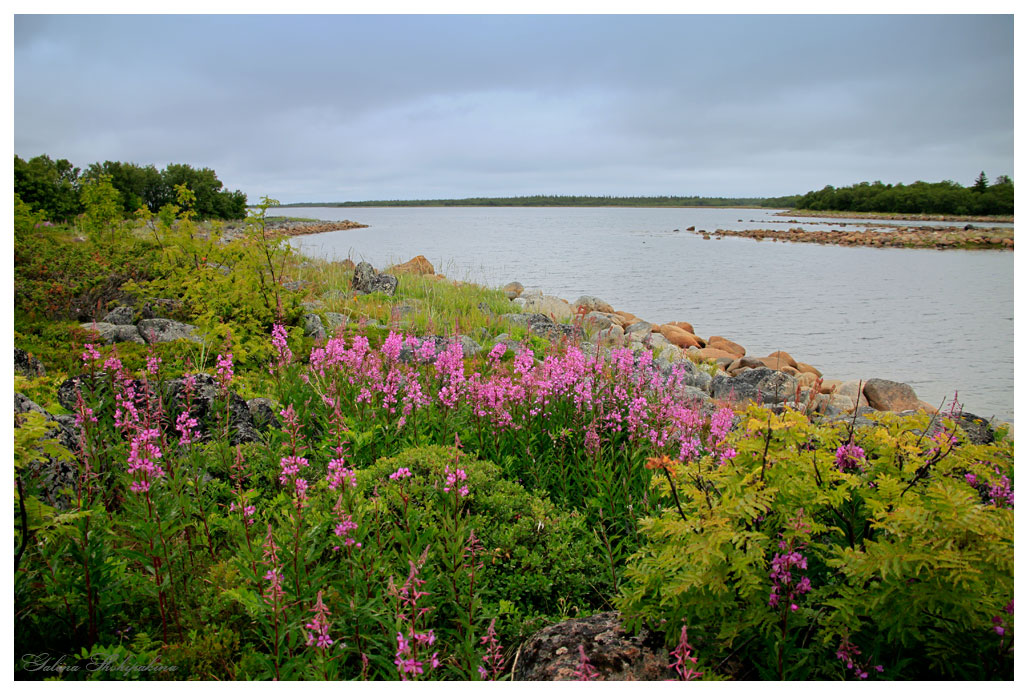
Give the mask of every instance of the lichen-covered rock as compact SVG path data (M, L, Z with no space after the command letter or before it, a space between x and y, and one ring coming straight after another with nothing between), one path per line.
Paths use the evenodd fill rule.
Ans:
M603 300L593 296L583 295L578 298L572 305L572 310L577 312L580 307L585 307L587 312L615 313L613 307Z
M531 296L523 295L520 299L525 299L524 308L526 312L539 313L550 317L555 321L559 321L571 319L574 314L570 305L563 299L553 296L546 295L540 296Z
M14 372L24 376L33 377L44 376L46 372L45 368L41 361L33 355L15 346L14 351Z
M280 428L281 425L271 400L267 398L260 397L251 399L246 402L251 414L252 421L255 429L259 431L263 431L273 428Z
M395 294L398 284L398 279L394 275L376 273L372 265L362 260L355 268L351 284L351 288L355 295L362 295L379 292L391 297Z
M304 315L303 319L304 323L304 337L312 337L318 340L322 340L326 338L327 334L321 319L316 313L309 313Z
M50 429L46 438L55 441L68 451L67 459L46 454L41 451L36 456L28 455L22 475L31 479L37 484L44 502L61 510L68 509L71 500L64 491L75 486L78 476L78 467L73 455L78 446L79 432L71 416L54 416L23 394L14 392L14 424L15 428L24 426L27 413L36 413L46 420Z
M581 327L568 324L555 323L549 316L539 313L522 313L518 314L505 314L500 317L511 323L524 326L535 335L557 341L565 338L575 340L581 340L584 336Z
M348 317L342 313L334 312L325 312L324 316L326 321L328 324L327 329L334 333L338 328L346 326L348 322Z
M645 629L637 635L628 634L623 627L618 613L611 611L583 618L569 620L544 628L530 637L523 645L513 674L513 680L548 681L566 681L577 680L575 672L580 662L580 645L597 674L596 680L615 681L647 681L664 680L671 677L668 652L659 636Z
M219 419L225 416L225 405L222 399L219 385L213 376L206 374L196 374L194 378L195 384L192 396L191 415L196 418L200 426L198 433L200 440L207 440L216 435L212 430L218 426ZM254 425L252 413L247 401L233 391L229 391L229 402L228 413L230 440L231 446L258 441L260 437ZM169 380L165 386L165 399L170 417L169 429L180 413L186 409L186 395L183 378Z
M507 298L513 300L519 297L524 290L524 286L519 282L511 282L505 285L502 289Z
M202 342L201 338L195 334L196 326L162 318L140 320L137 325L139 335L148 343L162 343L182 339L198 343Z
M749 401L767 404L780 403L795 395L797 384L796 378L765 367L744 371L734 378L720 372L714 377L711 386L711 392L714 398L720 400L728 400L734 403Z
M83 323L79 326L85 330L95 332L106 345L123 342L130 342L141 344L145 342L141 336L136 326L130 325L122 325L103 322L97 322L93 323Z
M120 306L114 308L106 314L102 320L103 322L118 325L133 325L135 312L132 307L124 306Z

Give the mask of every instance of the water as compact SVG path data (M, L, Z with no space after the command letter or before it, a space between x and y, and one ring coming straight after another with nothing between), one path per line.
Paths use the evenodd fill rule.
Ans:
M294 247L309 255L332 259L367 260L379 268L423 253L446 276L498 287L512 280L573 301L582 294L593 295L651 322L690 321L701 336L722 335L746 347L749 355L762 356L779 349L819 368L830 379L886 378L911 384L921 399L936 405L956 392L968 412L1013 422L1014 255L1010 252L842 247L729 238L705 240L684 230L788 228L821 221L859 229L867 220L804 219L798 224L767 210L739 209L549 208L286 208L268 213L332 220L345 218L372 225L368 228L293 238Z

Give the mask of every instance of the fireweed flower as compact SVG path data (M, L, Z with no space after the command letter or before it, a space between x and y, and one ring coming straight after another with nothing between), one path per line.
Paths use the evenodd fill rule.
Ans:
M687 639L687 626L683 623L678 644L671 654L674 659L670 664L669 668L674 670L680 679L688 681L697 679L702 676L702 672L697 671L693 667L698 661L697 657L692 655L692 648Z
M500 360L507 350L507 345L504 343L496 343L488 354L488 361L495 366Z
M159 356L151 355L146 358L146 370L149 375L157 375L162 360Z
M160 437L159 429L140 429L133 437L130 443L130 453L128 459L128 471L135 479L129 488L134 492L145 492L149 490L152 482L164 476L165 472L158 462L163 455L156 443Z
M220 354L217 356L216 365L217 379L223 392L227 391L230 384L234 376L233 354L230 351L225 354Z
M411 471L406 467L402 467L392 474L388 477L392 480L398 480L404 478L410 478L412 475Z
M579 663L575 671L576 680L581 681L590 681L595 680L598 676L597 670L591 665L590 661L585 653L584 646L579 643ZM484 672L483 668L479 667L480 673Z
M452 473L448 464L445 468L446 480L446 484L444 487L444 492L449 492L452 490L462 498L469 494L469 489L467 485L463 485L458 489L457 484L467 479L466 471L457 467Z
M835 461L837 469L841 472L862 472L863 468L862 464L865 460L865 453L863 449L854 443L848 443L839 447L836 452Z
M994 470L996 474L1000 476L999 480L995 483L988 486L988 492L990 503L999 508L1014 508L1014 493L1008 476L1002 474L1001 470L997 466Z
M358 528L358 524L354 521L351 515L345 511L343 504L343 496L340 494L333 510L336 522L334 529L334 533L340 540L343 546L361 548L363 545L350 534ZM337 545L333 547L334 552L340 550L341 546Z
M88 365L101 359L101 356L93 344L84 344L85 351L81 355L81 359L84 364Z
M843 662L847 669L852 670L857 678L863 680L867 679L869 674L868 668L873 668L875 671L880 673L884 671L883 666L877 665L871 666L869 661L862 664L857 661L857 658L861 653L858 647L850 642L847 637L844 637L842 643L836 653L836 658Z
M264 564L269 568L264 577L268 584L263 593L266 600L276 606L284 597L284 591L282 585L282 572L277 555L278 546L274 542L271 523L267 527L267 535L262 546L264 550L263 556Z
M495 628L495 618L493 618L488 626L486 635L481 638L480 644L486 645L486 651L482 658L484 664L478 667L479 672L483 679L490 680L496 680L502 673L504 662L501 646L497 639Z
M306 645L321 649L325 649L331 646L334 642L330 637L329 633L330 623L330 612L323 602L322 597L322 591L318 591L316 602L311 610L315 615L312 621L306 624L307 636Z
M287 365L292 361L293 355L288 345L288 335L286 330L281 324L274 324L272 330L272 344L276 351L277 355L277 366L281 368Z

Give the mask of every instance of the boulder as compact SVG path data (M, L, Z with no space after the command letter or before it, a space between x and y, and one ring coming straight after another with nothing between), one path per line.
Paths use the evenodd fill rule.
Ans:
M122 342L132 342L143 345L144 341L137 327L132 325L119 325L102 322L96 323L83 323L79 325L84 330L96 332L105 344L112 344ZM150 319L155 320L167 321L167 319Z
M394 296L399 282L395 276L387 274L378 274L370 263L362 261L355 266L351 287L354 295L364 295L376 292L381 292L388 296Z
M74 488L78 480L78 466L74 458L64 460L60 457L37 451L35 456L29 455L23 470L25 478L31 477L38 485L44 502L61 510L68 509L71 501L64 491L69 488ZM72 455L78 450L79 431L72 416L54 416L23 394L14 392L14 428L24 426L26 413L38 413L48 423L49 429L45 439L53 441L66 449Z
M225 416L225 404L222 399L218 383L212 375L202 373L194 375L195 385L193 390L191 414L199 423L198 435L201 441L206 441L217 435L218 420ZM236 393L230 390L228 413L230 440L231 446L259 441L260 437L254 425L253 417L249 403ZM185 410L186 401L183 377L168 381L165 385L165 401L169 418L167 432L177 441L179 434L174 429L174 424L179 413Z
M695 335L695 331L691 323L683 321L677 321L675 322L670 322L666 325L674 326L675 327L680 328L690 333Z
M813 388L818 378L816 375L808 372L799 372L797 378L800 385L805 388Z
M650 323L643 321L637 321L624 328L625 334L631 337L638 336L636 339L641 340L648 336L651 332L652 326Z
M623 311L615 311L614 313L622 317L623 321L622 322L623 327L627 328L627 327L641 321L633 314Z
M789 366L795 369L798 367L798 363L786 352L782 351L776 351L769 354L766 359L771 360L772 364L764 363L772 369L778 369L782 366Z
M734 378L720 372L712 379L711 390L712 396L716 399L734 402L751 401L765 404L780 403L794 397L798 383L795 378L765 367L744 371Z
M432 264L422 255L418 255L406 262L389 268L392 274L435 275L435 270Z
M281 426L278 416L271 400L267 398L260 397L251 399L246 402L251 415L251 418L255 429L259 431L265 431L271 428L280 428Z
M547 315L539 313L521 313L519 314L505 314L500 317L512 324L525 326L529 331L538 336L557 341L566 338L579 341L583 336L583 332L580 326L557 323Z
M519 282L510 282L503 287L502 290L507 297L512 300L518 298L524 290L524 286Z
M838 389L844 382L840 380L830 379L826 379L822 381L821 393L826 394L831 393Z
M614 345L621 346L625 341L623 328L616 324L612 324L605 329L601 330L597 333L596 341L598 345Z
M594 296L582 295L572 304L572 311L577 312L580 307L585 307L588 312L593 312L614 313L613 307L604 301Z
M873 378L864 383L863 392L870 406L878 410L896 411L917 410L920 402L913 388L906 384L884 379Z
M174 314L182 310L182 302L179 300L163 298L147 298L143 303L139 315L141 319L163 318L170 314Z
M739 356L719 349L710 347L706 347L693 353L699 360L715 360L719 358L729 358L734 361Z
M680 348L685 349L692 347L700 347L699 340L691 333L681 328L667 324L660 326L660 334L664 336L668 341Z
M596 311L592 311L585 315L582 321L583 328L588 332L592 332L601 331L610 328L614 323L608 315Z
M139 320L137 326L139 335L148 343L162 343L182 339L201 344L202 339L195 334L196 326L161 318Z
M746 355L746 349L740 345L721 336L712 336L707 342L707 347L719 349L737 356L742 357Z
M46 372L44 366L40 360L33 355L15 346L14 351L14 373L30 377L44 376Z
M338 328L346 326L348 322L348 318L346 315L336 312L325 312L324 316L327 323L328 324L327 329L332 331L334 333Z
M799 372L804 373L809 373L814 375L817 377L822 377L823 375L821 371L811 365L801 362L797 362L797 368Z
M108 312L102 320L103 322L118 325L132 325L134 322L134 317L135 313L133 307L123 306L119 306Z
M312 337L318 340L322 340L326 338L327 334L321 319L316 313L309 313L304 315L303 319L304 323L304 337Z
M729 372L744 368L760 368L765 366L758 357L756 358L743 356L736 359L729 365L728 370Z
M523 307L525 311L544 314L550 317L555 321L570 320L574 314L569 304L563 299L553 296L546 295L538 296L528 296L524 295L520 298L525 299Z
M851 399L856 406L865 407L869 405L865 396L862 392L862 382L854 380L844 382L836 388L835 393L839 395L846 396Z
M543 681L573 681L580 662L580 646L597 674L596 680L613 681L653 681L669 679L674 673L669 669L670 659L661 636L644 629L637 636L627 632L622 625L619 613L610 611L551 625L532 635L522 646L512 676L512 680Z

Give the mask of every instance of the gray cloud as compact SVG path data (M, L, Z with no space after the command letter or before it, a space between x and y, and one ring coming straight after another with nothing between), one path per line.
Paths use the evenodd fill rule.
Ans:
M899 181L953 179L969 184L978 170L1013 174L1013 21L1011 16L727 16L619 17L587 16L331 16L18 16L15 20L15 152L25 157L45 152L83 165L106 158L151 163L187 162L215 168L227 186L288 201L551 193L777 195L864 180Z

